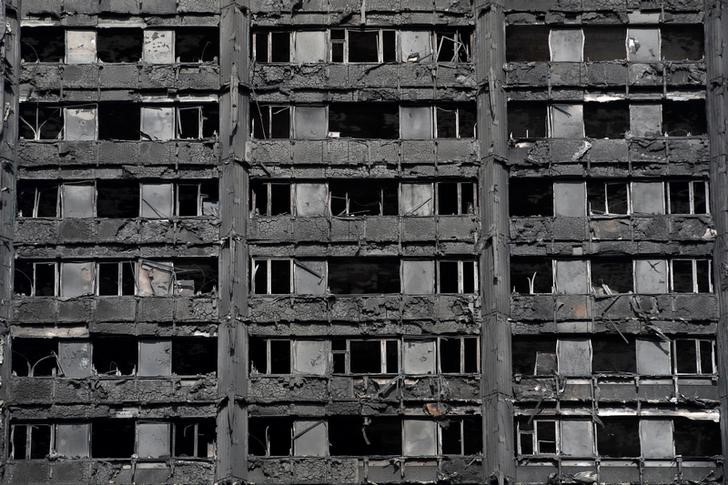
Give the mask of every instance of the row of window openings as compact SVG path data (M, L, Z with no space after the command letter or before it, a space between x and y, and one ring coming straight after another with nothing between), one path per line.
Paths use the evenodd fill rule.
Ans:
M508 62L536 62L540 61L569 62L625 60L632 62L680 61L685 60L698 61L704 58L704 33L703 24L688 24L684 25L626 27L622 26L585 26L581 28L553 28L543 25L511 25L506 27L506 58Z
M52 262L48 261L16 260L15 266L14 290L16 295L33 296L53 296L71 298L89 295L110 296L136 295L145 297L156 296L190 296L215 293L218 276L217 261L204 258L191 258L172 261L131 260L121 261Z
M13 338L11 343L12 357L12 372L15 377L45 377L84 378L97 375L110 376L128 376L132 375L145 377L164 376L195 376L216 373L217 363L217 339L201 337L182 337L170 339L139 339L135 337L116 336L85 339L61 339Z
M682 215L709 214L709 182L705 180L672 180L664 182L610 181L599 180L583 182L552 182L547 180L514 178L509 183L509 206L511 216L521 217L536 216L551 216L578 217L606 215L651 214L677 214Z
M388 374L428 375L439 374L468 374L479 373L480 365L479 339L475 337L439 337L435 339L376 339L336 338L332 340L310 340L275 338L250 337L250 375L277 375L300 374L326 375L333 374L355 375Z
M20 139L39 141L44 140L87 141L98 140L152 140L165 141L177 139L204 139L216 137L219 123L218 114L218 107L216 103L195 104L172 106L143 106L133 103L110 102L69 107L23 101L20 105Z
M691 457L707 457L721 454L720 430L718 423L705 419L693 419L678 417L641 418L634 416L600 416L593 421L588 419L533 417L522 416L516 419L516 449L518 455L556 455L578 457L590 457L596 455L608 458L623 458L672 459L676 456Z
M272 182L256 180L251 182L251 192L250 207L253 215L273 216L293 214L300 216L373 216L401 215L406 216L459 215L475 213L477 206L477 183L472 181L458 182L411 183L391 181L368 180L332 181L325 183L304 183Z
M286 417L253 417L249 419L248 451L251 456L386 456L435 457L441 455L482 455L482 418L478 416L452 417L446 420L435 420L387 417L333 416L326 419L297 419Z
M29 460L44 459L50 456L68 458L119 458L164 459L168 457L183 458L214 458L216 454L216 424L214 419L181 419L170 422L156 421L136 421L132 419L116 418L93 420L89 422L65 422L51 423L43 422L11 423L9 457L15 460Z
M620 139L628 135L638 137L677 136L699 136L707 133L707 127L705 102L703 99L676 101L667 100L660 103L629 103L625 101L616 101L550 104L544 101L508 101L508 129L511 139L558 138L597 138Z
M253 257L251 269L251 293L260 295L275 294L299 294L322 295L327 293L336 294L362 294L385 293L424 294L473 294L478 292L477 262L470 260L400 260L396 258L335 258L325 261Z
M712 264L711 259L634 259L623 258L584 260L554 260L525 257L513 257L511 261L511 285L514 293L529 294L540 293L609 295L635 292L641 294L689 293L713 293Z
M257 139L303 139L350 138L413 139L473 138L476 136L476 108L474 104L431 106L400 106L390 103L333 103L327 106L302 106L274 105L253 103L250 110L251 136Z
M53 218L85 218L92 217L115 218L162 218L208 216L218 216L218 182L214 182L140 183L120 180L108 181L58 183L46 181L29 181L23 180L18 182L17 204L19 217L28 218L44 217Z
M73 64L110 63L133 63L140 62L160 64L183 63L217 62L219 54L219 34L217 28L197 27L185 27L172 30L129 28L100 28L96 30L67 30L62 27L21 27L21 57L23 62L45 62Z
M460 63L471 62L471 29L461 29L442 31L401 31L385 29L332 29L324 31L253 31L251 42L251 58L259 63L367 63L419 62Z
M715 375L717 371L716 344L712 338L677 338L670 340L653 340L625 337L602 336L592 339L555 339L514 336L512 345L514 374L528 376L588 376L594 374L630 374L654 376L689 375Z

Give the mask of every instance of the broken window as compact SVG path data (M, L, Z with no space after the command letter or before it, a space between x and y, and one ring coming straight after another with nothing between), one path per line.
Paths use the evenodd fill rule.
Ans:
M259 63L287 63L291 61L291 36L290 32L260 31L252 33L252 49L253 59Z
M585 457L594 455L594 426L591 420L581 419L562 419L559 423L559 453L564 456Z
M659 30L656 25L652 27L641 27L635 28L631 27L627 29L627 57L629 61L636 62L656 62L660 60L660 39Z
M133 419L129 419L113 418L114 419L100 419L92 421L91 426L91 458L130 458L135 452L135 424Z
M482 418L478 416L473 417L453 418L438 422L440 435L440 453L444 455L474 455L483 453L482 438Z
M138 344L136 338L129 336L116 336L112 337L98 337L92 338L93 354L93 368L97 374L111 376L132 375L136 374L136 368L138 360Z
M21 27L20 45L21 53L21 58L23 62L47 62L56 63L63 62L65 57L65 32L63 28L59 27Z
M606 138L613 139L624 138L625 134L630 128L630 112L628 103L621 101L612 101L608 102L590 102L584 103L583 111L585 134L587 138Z
M86 458L90 457L90 423L77 423L65 422L62 424L56 424L54 440L56 453L64 458Z
M662 122L663 130L667 136L699 136L707 134L707 126L705 100L699 98L698 100L676 101L668 100L663 103L663 118Z
M666 183L667 197L668 202L667 205L670 214L705 214L709 213L709 208L708 204L709 198L708 181L699 180L701 181L670 181Z
M328 215L329 209L328 198L328 188L326 183L297 183L294 185L295 199L295 205L296 215L300 216L309 217L323 216Z
M445 374L478 373L480 366L480 358L479 339L476 337L438 337L438 356L440 372Z
M400 261L396 258L334 258L328 262L328 286L332 294L351 294L400 293L401 289L400 278Z
M251 456L289 456L292 454L293 434L293 419L288 417L250 417L248 423L248 451ZM350 433L351 429L346 431Z
M556 420L542 419L530 419L522 418L517 420L517 449L519 455L553 455L557 453L558 429Z
M587 181L587 198L590 215L629 214L630 196L629 185L627 182Z
M266 339L258 337L251 337L249 345L250 359L250 372L252 375L259 374L290 374L292 367L292 344L291 340L283 339Z
M401 62L411 62L432 61L433 53L433 47L432 43L434 39L431 32L421 31L403 31L399 31L400 55Z
M549 136L553 138L584 138L584 132L583 105L579 104L572 104L558 103L549 106Z
M392 181L369 180L352 181L334 180L329 183L329 190L331 201L331 213L335 216L365 216L398 215L398 196L397 184Z
M98 104L98 134L100 140L140 140L141 112L139 105L133 103L111 102L107 102Z
M216 62L219 56L219 32L217 28L213 27L189 27L177 29L175 33L175 50L177 62L189 63Z
M511 178L509 184L509 202L510 216L515 217L546 216L553 216L553 184L550 180L538 179Z
M251 273L252 292L255 294L288 294L292 293L292 259L269 259L255 258L252 260Z
M588 294L587 271L587 262L583 260L557 260L553 262L555 281L555 291L560 294Z
M357 416L331 416L328 420L330 451L331 456L398 456L402 454L403 448L403 440L402 419L395 417Z
M140 184L141 197L140 217L147 218L172 218L174 210L174 185L171 183L159 183L157 184L147 183Z
M60 296L70 298L94 294L95 288L95 264L91 262L82 262L78 263L64 262L61 265L61 281Z
M436 53L436 61L442 63L465 63L471 61L471 45L472 31L464 29L446 31L437 31L433 33L434 37Z
M514 335L512 341L512 353L513 370L514 374L541 376L548 376L556 374L558 369L557 364L556 341L548 338L538 338Z
M176 116L176 137L180 139L204 139L213 138L217 135L219 120L218 105L215 103L206 103L206 104L190 106L181 106L177 107Z
M80 218L93 217L95 214L95 201L96 189L94 184L80 183L74 184L70 183L66 183L61 186L60 196L61 208L61 217L66 218Z
M688 24L684 25L663 25L661 28L661 39L662 59L667 60L685 60L698 61L703 59L704 55L704 29L703 24Z
M573 28L566 29L558 28L552 28L549 35L550 60L554 62L582 62L583 58L584 34L582 30Z
M175 117L174 107L163 107L143 106L141 109L141 134L144 139L159 141L167 141L175 138L175 125L174 121Z
M58 341L51 339L21 338L13 338L11 344L12 356L11 360L12 364L11 368L13 376L26 377L52 376L58 373L57 359Z
M291 214L291 184L286 182L267 182L256 180L250 181L251 191L251 195L250 206L253 212L253 215L270 216L286 215Z
M66 49L65 62L69 64L88 64L97 62L97 32L89 30L66 30L65 35L65 41Z
M636 259L634 262L635 284L635 292L642 294L661 294L667 292L667 283L668 279L667 262L663 260Z
M515 257L511 259L510 271L511 269L511 284L515 293L527 294L548 293L552 293L553 281L553 270L551 260L541 258Z
M434 107L434 118L435 138L473 138L477 137L476 126L477 111L475 105L461 104L463 105L439 105ZM405 123L403 117L402 123Z
M116 296L135 295L135 289L134 263L129 261L122 262L102 262L98 263L97 272L97 294L101 296Z
M630 105L630 132L633 137L651 137L662 136L662 105L653 103L638 103L632 102Z
M193 296L205 294L216 294L218 279L218 261L214 258L177 258L174 263L156 263L159 270L173 273L170 275L155 273L154 277L169 280L171 275L173 282L174 295L183 296ZM154 289L160 291L167 288L166 281L164 285L160 284ZM152 284L157 284L153 280Z
M331 45L331 62L338 63L373 63L394 62L396 58L396 36L394 30L331 29L330 33Z
M293 128L294 138L298 139L319 140L327 138L328 133L327 110L326 106L295 106L293 110L294 125Z
M622 60L626 58L625 42L626 36L626 28L621 26L600 26L586 26L583 28L584 36L584 60L589 62L596 61L605 61Z
M477 195L477 182L443 182L437 182L437 215L454 215L475 214Z
M676 454L685 457L705 457L721 455L722 452L720 426L717 421L712 421L679 417L673 418L675 451Z
M216 424L214 419L182 419L174 422L172 430L174 446L172 456L179 458L214 458L216 455Z
M137 375L142 376L167 376L171 375L171 362L172 342L168 339L152 339L144 338L138 342L138 370Z
M293 33L294 51L294 61L300 64L319 63L325 62L328 58L327 53L327 31L297 31Z
M712 261L708 259L676 259L671 261L671 291L678 293L712 293Z
M636 373L636 357L635 342L631 340L626 341L622 337L600 336L592 340L592 371L595 373Z
M556 348L558 363L558 373L563 376L588 376L592 374L591 363L592 365L592 352L591 341L587 339L559 339Z
M436 456L438 453L438 426L437 422L432 420L404 419L402 424L403 426L403 456Z
M140 193L139 183L135 181L121 180L96 180L96 209L97 217L108 218L133 218L139 216L140 200L139 201Z
M142 55L144 42L144 33L142 29L138 28L100 28L97 33L97 49L99 61L107 63L133 63L138 62L142 59Z
M478 266L476 261L451 261L443 260L438 262L438 293L448 293L469 294L477 292L478 288L478 276L477 272Z
M506 28L506 62L528 62L549 61L550 57L549 46L549 28L544 25L508 25Z
M396 104L372 102L364 104L360 103L334 103L329 106L329 137L396 139L399 138L399 108Z
M58 279L57 263L51 262L36 262L25 260L15 260L14 290L16 295L31 296L57 296L58 292Z
M361 340L357 339L334 339L331 346L332 350L333 372L339 374L399 374L399 344L397 340L386 339L382 340L378 339Z
M598 259L590 262L592 288L595 293L599 295L609 295L615 293L628 293L633 291L633 266L632 262L626 259Z
M47 217L54 218L58 217L58 182L33 181L19 180L17 183L17 197L18 217L28 218Z
M419 139L423 140L432 139L434 135L433 124L433 108L425 106L400 106L400 138L405 139Z
M173 375L190 376L209 374L215 374L217 371L217 339L205 337L179 337L172 340L171 368Z
M289 106L279 106L265 105L257 103L251 103L250 109L252 137L258 139L278 139L289 138L292 136L291 129L291 110Z
M171 30L144 30L143 35L143 58L146 63L166 64L170 64L175 62L174 40L175 32Z
M582 218L586 216L586 189L583 181L559 181L553 183L553 210L555 216L564 217L577 217Z
M48 424L34 423L16 423L11 425L10 438L11 442L10 457L16 460L44 459L51 453L52 441L52 426Z
M508 116L508 128L510 139L523 139L542 138L546 136L547 114L547 106L545 102L517 101L509 101L507 106Z
M91 344L87 339L83 340L62 339L58 343L58 364L60 368L62 376L68 378L86 378L92 375L91 358Z
M176 216L183 217L216 216L218 213L218 184L214 181L209 182L191 183L178 183L176 186Z
M165 422L150 422L142 421L136 423L136 448L134 454L141 458L159 458L171 456L170 437L170 424Z
M295 420L293 424L293 456L328 456L328 441L327 422L320 420Z
M97 111L95 105L88 107L68 107L64 108L63 119L64 125L63 132L64 134L63 139L69 141L91 141L97 139Z
M710 339L688 339L680 338L673 341L674 370L678 374L686 374L709 375L715 374L717 370L715 353L716 347L715 341Z
M599 418L600 422L596 428L597 434L597 446L598 454L604 457L618 458L619 457L639 457L641 452L640 448L638 419L635 417L623 417L601 416Z
M57 140L62 138L63 120L63 109L58 106L53 106L29 102L20 103L20 139L39 141L42 140Z
M404 216L432 216L434 213L434 192L432 183L403 183L400 184L399 190L400 214Z

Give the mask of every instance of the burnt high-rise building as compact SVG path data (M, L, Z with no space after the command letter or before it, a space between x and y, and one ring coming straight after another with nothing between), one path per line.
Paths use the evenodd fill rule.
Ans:
M728 410L728 253L725 239L728 228L728 3L717 0L3 0L0 160L0 458L2 484L365 484L420 483L487 484L604 483L678 484L722 482L727 429L718 417Z

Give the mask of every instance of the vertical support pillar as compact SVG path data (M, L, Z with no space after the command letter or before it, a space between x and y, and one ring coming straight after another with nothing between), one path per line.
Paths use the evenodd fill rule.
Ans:
M508 183L509 176L507 164L508 157L506 99L504 89L505 74L503 67L505 60L505 20L503 10L503 0L479 0L474 3L477 45L476 72L479 88L477 100L478 110L478 135L481 165L479 178L481 222L484 244L480 259L482 311L481 344L481 389L483 424L484 462L484 483L515 483L514 441L512 390L511 331L508 317L510 313L510 297Z
M713 257L714 287L718 297L719 319L717 330L717 360L719 379L720 413L721 417L720 422L723 457L724 463L728 455L728 386L728 196L728 115L728 7L723 0L705 0L705 45L707 76L707 85L706 100L708 131L710 140L710 160L711 212L717 233Z
M247 246L248 196L248 174L243 162L248 134L248 114L249 98L247 90L249 79L249 9L247 0L236 0L222 6L220 25L221 65L220 124L220 196L221 218L220 236L222 243L219 261L220 289L218 339L218 397L219 401L217 423L218 460L216 470L216 482L231 483L245 481L247 474L247 414L246 397L248 393L247 338L245 325L248 313L248 250Z

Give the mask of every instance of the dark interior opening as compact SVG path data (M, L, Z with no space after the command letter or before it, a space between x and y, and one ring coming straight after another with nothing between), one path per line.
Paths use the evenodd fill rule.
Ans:
M116 63L137 62L141 60L143 49L143 30L139 28L101 28L97 30L97 56L100 61L108 63Z
M690 181L671 181L669 184L669 191L670 213L673 214L690 214Z
M12 371L14 375L22 377L27 376L53 376L57 371L57 363L56 356L58 349L58 345L57 341L52 339L32 338L13 338L11 343L12 355Z
M632 260L626 259L599 259L591 261L591 274L592 286L600 291L606 291L603 286L607 286L612 293L627 293L633 291L633 269Z
M398 195L397 184L392 181L361 180L349 181L342 181L332 180L329 184L329 188L331 200L331 211L334 216L350 215L361 216L398 215ZM348 211L347 208L347 197L348 199Z
M459 210L458 195L458 183L441 182L437 184L438 195L438 215L457 215ZM463 184L464 187L469 184Z
M134 454L135 446L135 424L133 419L101 419L92 421L91 428L91 458L129 458Z
M553 216L553 184L551 180L535 179L511 178L509 184L509 204L511 216L519 217L540 216L542 217Z
M688 101L665 101L663 104L663 131L669 136L694 136L705 135L707 131L705 100L690 100Z
M608 457L639 457L641 453L638 426L638 419L635 417L600 417L603 424L597 427L597 442L598 452L601 456Z
M218 282L218 264L216 258L182 258L174 261L174 266L175 278L180 288L191 288L190 295L187 296L215 293ZM183 282L190 283L182 285Z
M513 370L514 374L529 375L549 375L556 374L557 370L556 351L556 342L554 339L525 336L514 336L512 340L512 352Z
M140 140L140 121L141 111L139 105L132 103L99 103L98 108L99 140Z
M439 271L438 276L440 293L459 293L458 282L458 265L457 261L439 261Z
M606 183L603 181L589 181L587 184L587 197L589 210L591 214L628 214L628 194L627 183L623 182L613 183Z
M63 62L65 58L65 30L61 27L21 27L21 59L25 62Z
M329 106L329 132L339 132L341 137L358 138L398 139L399 135L399 109L396 104L388 103L375 103L335 103Z
M661 48L663 60L687 60L698 61L704 58L704 29L703 24L685 24L683 25L663 25L661 28Z
M248 442L249 454L255 456L290 456L292 452L292 429L293 423L291 418L287 417L254 417L249 419Z
M290 32L272 32L271 39L271 62L277 62L286 63L290 62Z
M331 456L402 455L402 436L401 419L393 417L331 416L328 421L330 452Z
M176 31L176 43L175 50L178 61L183 63L192 62L214 62L219 56L219 36L218 29L213 27L195 27L193 28L181 28Z
M20 103L20 122L19 124L20 138L28 140L55 140L60 139L63 127L63 111L62 107L29 102L25 103Z
M112 180L99 180L96 182L97 186L97 216L103 218L134 218L139 216L139 202L140 194L139 183L135 180L116 179Z
M172 372L176 375L190 375L215 374L217 370L217 339L206 337L179 337L172 340Z
M444 373L460 373L461 369L460 362L462 342L461 339L456 337L457 338L440 338L439 344L440 346L440 370Z
M381 342L378 340L352 340L350 343L350 372L354 374L376 374L381 373Z
M506 62L525 62L550 61L549 38L549 28L544 25L510 25L506 27Z
M135 294L135 288L134 265L130 260L123 262L106 262L98 264L99 272L98 276L99 286L99 296L121 296L123 295L130 296Z
M533 101L509 101L507 106L508 114L508 128L510 137L516 139L523 139L542 138L546 136L546 118L547 106L545 102Z
M627 343L620 337L615 337L601 336L592 340L592 347L593 351L592 362L592 371L595 373L636 373L636 350L634 340L630 339Z
M626 28L618 26L583 26L584 38L584 60L588 62L593 61L603 61L622 60L626 58L626 50L625 46L626 38Z
M673 418L674 424L674 436L675 450L676 454L688 457L703 457L721 455L722 451L719 423L701 420L692 420L687 418L677 417Z
M383 40L382 53L383 57L382 61L386 63L389 62L396 62L396 45L397 47L396 38L396 32L393 30L384 30L382 33Z
M179 457L206 458L212 457L208 451L213 451L216 440L216 424L214 419L185 419L174 422L174 456Z
M529 279L533 280L533 293L551 293L553 285L553 276L552 263L550 259L526 257L515 257L511 259L511 285L515 293L527 294L531 293L529 285Z
M400 283L399 262L398 258L360 258L356 259L342 258L335 258L329 261L328 268L329 272L328 279L330 291L335 294L363 294L386 293L399 293L401 288Z
M133 375L136 370L138 350L138 346L137 339L131 336L124 336L120 335L111 337L96 337L92 338L93 358L93 366L97 373L103 375Z
M12 450L10 450L16 460L33 459L45 459L49 454L51 450L51 426L38 423L30 423L26 424L14 424L12 427ZM27 448L27 439L30 432L30 449Z
M199 193L200 189L199 184L192 184L182 183L177 186L178 193L177 202L178 206L177 211L177 215L181 217L192 216L192 217L201 215L199 209Z
M693 293L693 276L692 267L693 265L691 260L674 260L672 263L672 281L673 285L672 287L674 292Z
M457 63L470 62L471 40L472 31L463 29L459 31L454 30L444 31L437 31L436 36L437 62L448 63L454 62Z
M628 103L620 101L602 103L594 102L590 102L584 103L583 110L584 125L586 137L593 138L607 138L611 139L624 138L626 132L629 131L630 123L630 115Z
M19 216L27 218L34 217L49 217L53 218L58 217L58 182L18 180L17 185L17 204ZM34 213L37 205L37 213Z
M349 29L349 62L378 62L379 31L361 31Z

